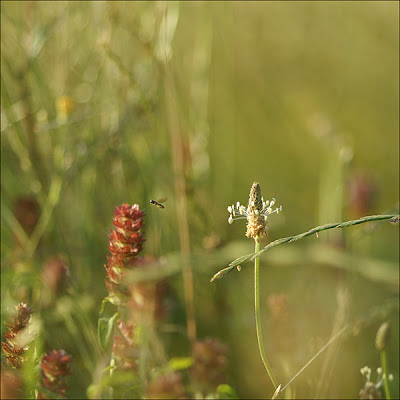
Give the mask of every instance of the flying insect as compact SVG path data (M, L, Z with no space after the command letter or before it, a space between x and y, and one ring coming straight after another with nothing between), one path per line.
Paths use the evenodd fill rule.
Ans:
M164 203L167 199L168 198L162 198L156 201L157 200L150 200L150 204L155 205L160 208L164 208L166 207L162 204L160 203Z

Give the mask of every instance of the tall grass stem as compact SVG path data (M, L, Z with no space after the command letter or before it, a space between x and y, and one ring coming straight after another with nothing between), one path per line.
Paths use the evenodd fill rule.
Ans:
M177 97L173 71L171 63L167 63L165 67L164 88L165 86L165 98L168 117L168 127L171 139L171 144L172 160L174 176L174 184L176 199L178 229L179 233L180 245L183 263L182 264L182 272L184 287L184 294L187 319L187 331L189 340L193 343L196 339L196 325L194 301L194 289L192 268L190 262L190 242L189 227L187 213L187 206L185 172L183 157L183 149L182 132L178 116Z

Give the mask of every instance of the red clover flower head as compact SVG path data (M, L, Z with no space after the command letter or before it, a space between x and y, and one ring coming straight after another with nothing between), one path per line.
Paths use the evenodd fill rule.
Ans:
M114 215L113 222L115 229L111 231L110 235L109 248L111 255L108 256L108 263L105 267L107 272L107 279L106 283L110 294L114 292L119 292L118 288L127 270L132 268L137 263L139 255L143 247L144 239L142 230L144 226L144 212L139 209L139 205L135 204L131 206L127 204L123 204L114 210Z
M282 210L282 206L274 209L272 208L277 201L273 198L271 201L267 200L265 202L261 194L261 189L258 182L254 182L251 189L250 193L248 206L247 208L238 202L234 205L230 205L227 209L230 214L228 220L229 224L238 219L247 219L247 229L246 236L254 238L256 240L257 237L265 237L267 234L267 220L269 215L273 213L278 213Z

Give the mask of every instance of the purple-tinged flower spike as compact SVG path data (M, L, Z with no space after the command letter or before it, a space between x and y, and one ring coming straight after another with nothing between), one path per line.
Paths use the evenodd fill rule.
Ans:
M256 239L258 237L265 237L267 234L267 220L269 215L273 213L279 213L282 209L282 205L278 208L272 209L276 202L274 198L271 201L267 200L265 202L261 194L261 189L258 182L254 182L251 189L250 193L248 206L247 208L238 202L234 205L230 205L227 209L230 214L228 221L230 225L234 220L243 219L247 219L247 229L246 236Z

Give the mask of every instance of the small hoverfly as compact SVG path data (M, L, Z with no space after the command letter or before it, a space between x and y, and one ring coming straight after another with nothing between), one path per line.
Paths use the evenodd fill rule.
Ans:
M167 199L168 198L162 198L156 201L157 200L150 200L150 204L155 205L160 208L164 208L166 207L162 204L160 203L164 203Z

